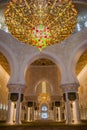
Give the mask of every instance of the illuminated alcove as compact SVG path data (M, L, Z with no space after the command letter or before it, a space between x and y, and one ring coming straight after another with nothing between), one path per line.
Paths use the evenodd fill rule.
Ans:
M10 76L10 67L8 62L5 56L0 52L0 120L6 120L7 116L8 104L8 91L7 84L9 80Z
M55 100L59 100L59 96L60 98L62 97L62 93L60 87L59 87L61 79L61 74L59 69L56 64L52 61L48 59L44 58L39 58L41 59L38 59L31 63L29 67L27 69L25 79L27 86L27 87L24 94L25 100L25 102L33 102L33 105L35 102L35 108L38 109L38 116L37 120L43 120L50 119L51 117L49 113L50 113L50 110L52 107L53 102L55 102ZM41 110L45 108L46 108L47 106L47 111Z
M28 68L26 72L26 74L25 78L27 86L26 90L25 95L27 95L27 93L31 95L31 93L34 94L36 94L36 90L39 92L40 87L37 87L38 85L40 86L40 82L45 81L46 81L46 83L49 89L51 86L51 90L49 91L53 92L50 94L58 94L58 88L59 90L58 85L59 85L61 80L61 76L60 71L56 64L50 60L48 59L42 58L40 59L39 59L33 62ZM54 76L51 75L55 74L54 75ZM53 89L52 87L53 85Z
M76 68L76 72L78 80L80 85L79 90L79 101L80 111L81 119L86 120L87 118L87 50L85 50L80 57L77 64Z

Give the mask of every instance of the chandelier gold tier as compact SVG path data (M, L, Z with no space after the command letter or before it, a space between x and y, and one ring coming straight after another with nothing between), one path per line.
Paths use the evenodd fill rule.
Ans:
M5 12L5 20L8 27L9 32L16 38L24 43L34 46L35 46L40 50L41 50L47 46L59 43L65 39L72 33L75 28L77 21L77 12L71 0L10 0Z

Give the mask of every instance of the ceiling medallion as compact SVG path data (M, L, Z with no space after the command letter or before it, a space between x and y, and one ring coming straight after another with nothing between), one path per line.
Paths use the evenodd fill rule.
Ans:
M13 36L24 43L26 43L30 45L36 46L40 51L47 46L57 43L59 43L65 39L72 33L75 28L77 21L77 12L71 0L10 0L5 12L5 20L9 30Z

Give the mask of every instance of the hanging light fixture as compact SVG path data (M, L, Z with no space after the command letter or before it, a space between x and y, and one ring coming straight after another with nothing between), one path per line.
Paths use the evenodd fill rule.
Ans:
M77 21L77 12L71 0L10 0L5 12L5 17L6 23L11 34L19 40L30 45L36 46L40 51L47 46L54 44L59 43L69 36L73 31L75 28Z

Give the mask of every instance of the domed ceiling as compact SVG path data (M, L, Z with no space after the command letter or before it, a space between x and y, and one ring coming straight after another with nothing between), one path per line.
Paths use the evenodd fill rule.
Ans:
M73 0L75 3L76 8L78 11L78 15L79 13L78 18L78 23L77 23L75 32L76 32L80 31L86 27L87 27L87 0ZM5 30L3 31L8 32L8 30L5 24L4 13L5 8L9 0L0 0L0 29ZM81 56L76 68L76 73L78 74L83 68L87 63L87 51L85 51L82 56ZM10 74L10 70L9 65L7 61L4 56L0 53L0 63L7 72L9 74ZM50 61L50 62L46 59L40 59L36 61L31 65L54 65L54 63Z

